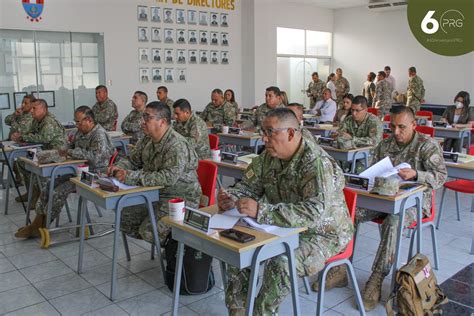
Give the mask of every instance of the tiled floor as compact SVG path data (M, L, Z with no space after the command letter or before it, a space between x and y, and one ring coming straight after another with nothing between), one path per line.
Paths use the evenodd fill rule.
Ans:
M164 284L158 262L150 260L149 245L141 241L129 239L132 261L127 263L123 249L120 254L118 270L118 299L112 303L108 298L110 282L110 268L112 249L112 236L89 240L85 248L85 272L80 275L76 274L78 243L68 243L45 250L39 249L38 240L16 240L12 234L24 223L25 217L20 204L10 201L9 215L0 214L0 314L13 315L152 315L169 315L171 308L171 293ZM469 196L461 195L462 221L456 221L454 205L454 195L451 191L448 195L442 225L438 233L441 269L435 273L451 301L445 308L449 315L472 315L474 303L472 287L474 283L474 256L469 254L474 226L474 213L470 212L471 201ZM206 295L182 297L180 315L226 315L226 311L219 268L215 263L214 270L217 281L215 288ZM379 237L376 224L363 224L361 228L355 251L354 265L359 285L362 289L369 276ZM354 305L352 288L342 288L327 292L325 303L326 315L359 315ZM302 315L315 315L317 294L306 295L301 287L300 300ZM280 307L280 315L291 315L293 310L289 296ZM431 238L427 232L423 235L425 251L432 261ZM112 221L113 212L104 212L104 218L99 218L92 207L93 221ZM69 233L53 234L53 240L62 240L72 237ZM386 315L381 303L370 315ZM383 299L387 299L390 279L384 281ZM408 241L404 239L402 261L406 261ZM74 213L77 205L77 197L71 197L69 203ZM0 199L0 209L3 209L4 198L2 189ZM66 216L62 216L62 225L67 225Z

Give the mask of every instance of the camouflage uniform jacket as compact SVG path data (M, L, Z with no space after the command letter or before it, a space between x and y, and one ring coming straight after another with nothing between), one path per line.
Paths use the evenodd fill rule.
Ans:
M352 137L352 141L353 147L374 146L378 145L382 139L383 130L382 123L378 117L370 113L367 113L363 121L359 124L355 121L352 115L347 116L343 121L341 125L338 130L339 133L349 133Z
M317 82L312 81L309 83L308 88L306 91L308 96L310 99L311 108L313 108L316 103L322 99L323 90L326 86L325 82L321 80L315 81Z
M348 81L345 77L341 77L341 78L335 80L334 83L334 84L336 88L336 93L338 107L342 105L343 98L350 90L350 85Z
M353 226L344 199L343 190L345 183L342 171L335 161L320 147L316 144L315 140L304 136L299 148L290 161L286 162L272 157L265 151L253 160L245 172L243 180L227 191L236 199L247 197L259 201L257 220L260 223L275 225L282 227L308 227L307 231L301 234L301 240L311 243L326 243L333 251L332 256L343 250L352 238L353 232Z
M410 77L408 81L407 96L407 106L415 106L419 105L424 98L425 96L425 91L423 83L423 81L419 76L415 75L414 77Z
M229 102L233 107L235 111L237 117L239 111L239 107L237 102L233 101L234 102Z
M244 122L243 127L245 128L254 127L257 129L259 129L267 113L274 109L274 108L270 108L266 103L263 103L256 109L251 120L251 122ZM281 102L280 104L276 106L275 109L284 107L284 106Z
M11 127L10 130L9 134L9 138L14 132L18 132L23 135L24 134L28 134L30 131L32 126L33 120L31 113L22 113L19 115L15 115L15 113L14 113L5 117L5 124Z
M104 128L97 123L89 133L85 134L79 131L75 135L73 142L68 150L68 156L74 159L87 159L90 171L95 173L99 171L104 172L106 171L109 163L109 161L115 150L110 138Z
M43 145L42 149L46 150L57 149L64 149L67 145L67 140L66 133L64 128L61 124L54 116L54 115L48 112L44 118L41 121L33 120L31 131L30 133L21 136L23 141L28 142L38 143L42 143Z
M92 108L95 117L95 121L103 127L106 131L110 131L114 130L115 123L118 118L118 111L116 105L111 99L107 98L102 104L96 103Z
M198 116L192 113L188 120L183 123L176 121L173 126L176 132L183 136L194 149L200 160L207 159L211 157L210 152L210 146L209 142L208 129L206 123Z
M375 148L373 163L377 162L388 156L395 166L403 162L410 164L412 169L417 170L417 178L415 181L428 185L428 189L424 191L423 200L423 209L425 216L429 216L431 207L431 193L432 189L438 189L445 183L447 176L447 169L443 157L441 148L437 141L427 135L416 132L413 138L407 145L398 145L393 135L385 139Z
M168 98L165 99L167 100L161 101L160 102L164 103L169 107L172 114L173 114L174 109L173 108L174 101L172 99Z
M389 109L392 103L391 94L391 88L389 82L384 79L385 80L378 81L376 84L375 97L374 95L373 103L375 107L387 110Z
M126 116L121 125L121 130L126 134L130 136L132 136L131 141L132 144L136 144L139 139L143 138L144 135L141 126L141 121L143 114L143 112L138 111L134 109Z
M125 180L125 184L129 185L150 186L163 186L164 188L160 190L160 204L166 203L170 199L178 197L183 199L198 206L200 200L201 190L198 180L196 170L198 166L198 159L195 152L185 139L170 127L160 141L154 141L151 137L147 136L138 141L135 147L131 152L129 158L120 160L117 164L118 167L128 170Z
M220 107L216 107L212 102L207 105L204 110L200 115L201 118L207 123L207 122L211 123L214 128L220 129L224 125L228 126L232 126L236 117L236 113L233 106L229 102L225 101Z

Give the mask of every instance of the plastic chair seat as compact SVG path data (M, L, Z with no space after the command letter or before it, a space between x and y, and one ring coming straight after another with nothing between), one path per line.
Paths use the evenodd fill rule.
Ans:
M455 191L463 193L474 194L474 181L468 180L459 179L459 180L450 181L445 183L444 187L449 189Z
M344 259L347 259L351 257L353 252L354 240L352 239L344 251L328 259L325 263L326 264L336 261Z

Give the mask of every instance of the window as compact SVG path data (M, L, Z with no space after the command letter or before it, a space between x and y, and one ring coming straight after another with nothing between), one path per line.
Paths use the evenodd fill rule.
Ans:
M80 33L35 31L0 29L0 91L10 93L10 109L0 110L0 121L3 127L0 133L3 140L8 134L9 128L4 123L4 117L15 110L13 94L18 92L33 93L39 92L40 95L54 94L55 105L49 109L60 121L71 121L75 107L85 104L91 105L95 103L95 87L101 82L105 82L104 54L103 45L103 36L95 33ZM47 93L40 93L47 90Z
M277 27L277 83L280 88L287 92L290 102L297 102L309 106L309 100L306 96L305 91L311 79L312 72L318 72L320 79L326 81L328 76L331 63L332 51L332 33L307 30L285 28Z

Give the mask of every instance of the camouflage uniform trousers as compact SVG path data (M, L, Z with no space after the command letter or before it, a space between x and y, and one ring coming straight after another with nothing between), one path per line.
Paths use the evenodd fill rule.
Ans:
M291 287L288 263L288 259L286 255L281 255L270 259L265 262L265 267L261 289L255 301L254 315L273 315L278 313L279 306L286 296L290 293ZM311 242L300 240L300 247L295 250L296 267L297 273L300 277L314 275L323 269L326 260L334 253L333 248L324 241L320 242L316 241ZM228 266L227 272L228 276L228 286L226 290L225 304L229 310L229 315L243 315L245 310L248 289L251 271L247 268L242 270L232 266Z
M122 211L120 228L122 232L135 239L142 239L154 244L154 240L151 222L148 213L148 207L144 204L139 206L125 207ZM153 203L154 212L157 222L158 238L159 236L160 243L165 240L170 231L170 227L164 224L161 220L163 217L168 215L168 201L160 200L162 201ZM200 205L187 201L185 205L194 208L198 208Z
M367 209L357 208L356 213L356 223L355 227L362 223L377 219L383 219L383 223L381 225L381 239L375 258L372 268L373 272L381 273L384 277L390 273L394 259L395 253L397 235L399 220L399 216L397 215L387 214ZM405 211L404 228L405 228L415 221L417 212L415 207L410 207Z
M51 216L51 222L55 220L58 217L70 194L75 192L76 187L73 183L68 180L72 177L69 175L59 177L55 180L55 184L52 201ZM38 215L47 215L48 200L50 181L50 179L46 179L41 191L40 197L38 200L35 210Z

